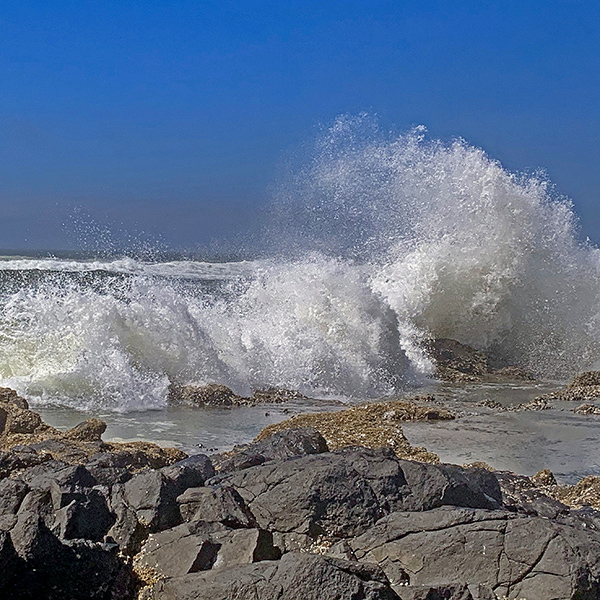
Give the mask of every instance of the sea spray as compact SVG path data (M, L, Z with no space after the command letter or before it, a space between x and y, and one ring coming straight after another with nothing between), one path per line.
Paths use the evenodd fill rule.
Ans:
M242 393L273 384L313 394L363 398L392 394L433 374L424 343L430 337L449 337L493 353L498 361L526 366L542 377L561 377L594 365L600 348L599 296L600 278L598 249L578 241L575 216L569 201L556 196L544 177L511 175L481 150L459 140L448 143L428 139L422 127L400 136L381 133L372 118L340 118L316 143L313 155L281 185L271 210L274 216L269 228L273 258L236 263L209 263L195 260L143 261L127 257L101 260L13 257L0 259L0 384L16 388L35 404L56 403L76 408L124 411L158 408L165 405L169 382L223 383Z

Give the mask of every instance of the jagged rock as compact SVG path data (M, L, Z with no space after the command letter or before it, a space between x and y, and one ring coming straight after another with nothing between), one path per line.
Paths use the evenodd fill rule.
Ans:
M539 487L542 486L553 486L558 484L555 477L551 470L547 469L543 469L531 477L531 480L533 484Z
M109 509L104 495L97 488L86 491L81 497L74 499L68 504L55 511L55 525L54 530L59 538L67 540L78 539L84 539L96 542L102 541L115 521L115 516Z
M454 582L465 582L482 585L492 589L499 597L506 596L513 598L556 598L595 597L600 591L600 534L553 522L547 519L506 512L444 507L420 513L397 512L390 514L362 535L348 542L356 560L379 564L396 589L405 584L405 580L395 581L394 574L400 570L408 574L410 585L436 586Z
M553 497L570 506L578 507L587 505L600 510L600 476L587 476L574 485L565 485L557 486L549 492L553 495Z
M91 457L85 464L86 468L99 484L110 487L116 484L121 484L126 482L133 476L128 459L127 454L123 453L99 452Z
M244 528L256 526L256 521L241 496L234 488L228 486L189 488L177 500L180 506L180 512L183 519L187 521L219 522L231 528Z
M310 401L314 400L297 391L274 387L267 388L253 391L252 401L257 404L264 404L268 403L270 404L283 403L291 401Z
M24 398L20 397L16 391L9 388L0 387L0 403L12 404L24 410L30 409L28 403Z
M150 535L136 559L136 569L144 568L153 570L159 578L175 577L216 568L228 567L262 561L278 559L281 554L273 545L272 535L268 532L256 529L231 530L223 526L201 522L184 524L160 533Z
M82 489L94 487L97 483L89 471L84 467L80 465L68 465L64 466L59 463L57 468L46 468L38 470L32 469L27 474L27 482L30 487L40 489L50 489L55 499L55 504L60 507L70 503L74 495L81 493ZM43 467L50 467L54 465L49 462L41 466Z
M168 402L172 405L181 406L212 407L253 406L263 404L279 404L291 401L315 402L313 398L308 398L299 392L282 388L271 387L254 391L251 397L247 397L239 395L225 385L212 383L207 385L173 384L169 385Z
M276 424L268 426L257 436L257 441L261 441L277 432L292 428L309 427L316 429L325 439L330 450L351 446L360 446L372 448L391 447L399 457L437 463L438 457L422 448L413 448L404 435L400 423L407 421L447 420L456 418L451 412L437 407L423 406L410 402L394 400L383 402L371 402L340 411L321 413L302 414Z
M321 434L314 427L301 427L275 432L267 437L242 446L236 446L232 451L213 456L212 460L219 472L227 472L239 470L259 465L272 460L283 460L296 456L321 453L328 451L327 443Z
M6 452L0 451L0 477L5 477L15 472L18 472L42 464L51 460L51 455L38 452L33 448L25 446L17 446Z
M486 469L474 468L466 469L453 465L433 465L408 461L398 461L410 489L410 495L404 502L404 506L410 510L426 510L445 505L451 505L465 507L494 509L500 507L502 503L502 493L496 476Z
M537 397L532 400L528 402L515 405L504 406L501 410L506 412L529 411L549 410L551 407L548 402L548 398L542 397Z
M214 485L231 486L237 490L254 516L259 527L275 532L307 537L305 541L314 540L322 536L333 538L354 535L365 530L386 514L398 509L422 510L445 503L454 503L483 508L497 507L501 496L493 474L483 470L467 470L452 466L438 467L400 460L388 449L371 450L359 449L312 455L264 465L220 476L206 482L209 487Z
M478 592L477 599L474 598L466 584L446 584L433 587L428 585L422 586L397 586L396 589L401 600L497 600L490 587L486 590L488 595L482 599L482 594Z
M252 563L268 560L278 560L281 556L281 550L275 546L272 532L260 529L243 529L231 531L217 532L211 536L220 546L214 565L214 569Z
M152 532L163 530L181 523L181 517L176 498L190 485L202 485L207 477L214 475L214 470L208 457L201 455L183 460L158 471L148 470L135 475L124 484L122 497L125 503L135 510L139 521Z
M86 462L90 452L99 451L101 447L101 443L97 443L93 449L88 446L84 447L69 440L63 439L50 438L36 443L32 443L29 447L41 453L70 464L81 464Z
M159 471L150 470L137 474L123 485L123 497L126 503L136 511L138 520L152 532L167 529L181 523L181 517L176 500L177 494L177 486Z
M29 491L29 487L22 482L10 479L2 479L0 482L0 530L7 531L15 525L17 521L17 512L23 500Z
M210 539L210 533L204 523L194 523L190 524L183 524L171 529L150 535L136 559L136 569L143 567L151 569L160 577L174 577L211 569L216 560L220 545Z
M352 598L359 600L397 600L398 596L391 590L387 580L379 568L372 565L363 565L311 554L290 553L285 555L278 561L267 561L241 566L235 569L226 568L176 577L157 583L150 596L151 600L266 600L325 600L344 600Z
M575 401L588 403L594 400L600 399L600 371L587 371L575 376L569 384L560 390L552 393L541 396L542 398L566 401Z
M23 589L23 578L25 575L25 563L17 554L12 543L10 536L6 531L0 530L0 597L4 598L23 597L26 595L17 596L12 594L21 587Z
M114 523L107 533L107 537L116 542L122 553L128 556L132 556L138 553L144 540L145 540L148 534L148 527L139 521L135 510L127 505L123 500L111 503L112 513L115 519Z
M28 409L26 400L18 396L14 391L7 388L0 388L0 450L9 451L16 447L29 447L50 458L74 464L83 464L99 453L116 453L125 455L128 470L136 471L148 466L155 469L163 467L186 458L187 454L175 448L162 448L153 443L143 442L117 443L105 443L100 440L105 428L105 423L98 419L91 419L80 424L66 432L59 431L43 422L38 414ZM0 453L0 476L3 470L3 458L12 458Z
M553 497L551 490L555 482L551 471L542 471L531 478L504 471L499 471L494 473L499 482L502 492L504 506L515 512L548 518L556 518L569 513L569 507Z
M140 442L114 443L103 443L102 448L102 452L111 453L120 455L130 471L136 472L146 468L157 469L168 466L185 459L188 455L184 452L176 448L167 448L159 446L153 443L138 441Z
M187 488L203 486L206 480L215 475L215 470L210 458L202 454L191 456L161 469L163 475L173 482L177 494L182 494Z
M489 399L484 399L476 404L476 406L478 406L491 409L500 409L504 408L504 405L500 402Z

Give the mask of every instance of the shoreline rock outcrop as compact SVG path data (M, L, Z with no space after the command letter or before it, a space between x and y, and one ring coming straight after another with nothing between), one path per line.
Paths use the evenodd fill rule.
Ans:
M253 442L228 455L184 457L150 445L134 452L128 445L102 443L103 423L94 418L63 433L42 423L17 395L2 391L0 405L5 415L1 438L0 473L0 597L13 599L184 600L420 600L579 599L600 597L600 510L599 478L586 478L575 486L559 486L549 471L530 477L492 470L484 465L461 466L402 459L389 436L401 421L452 417L438 408L394 401L356 407L337 413L337 420L296 427L301 418L291 419L280 430L267 429ZM360 444L359 422L372 427L372 449Z

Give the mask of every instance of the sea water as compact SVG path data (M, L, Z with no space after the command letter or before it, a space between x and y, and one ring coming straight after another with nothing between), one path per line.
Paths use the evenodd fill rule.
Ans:
M223 383L242 395L270 385L297 390L309 396L351 402L412 392L431 381L433 366L425 348L427 339L446 336L490 353L501 363L523 365L543 380L563 380L580 370L597 367L600 347L600 256L597 247L580 239L571 202L557 194L544 174L511 174L483 151L459 139L447 143L429 139L421 127L401 136L385 133L368 117L341 117L319 138L308 157L276 186L269 220L260 236L266 241L253 260L209 262L186 254L160 261L104 252L96 256L0 256L0 385L16 389L38 410L119 415L124 424L131 415L151 414L136 420L162 422L170 383ZM223 438L247 438L265 419L260 417L246 434L240 420L240 433ZM234 416L218 416L227 431L237 431Z

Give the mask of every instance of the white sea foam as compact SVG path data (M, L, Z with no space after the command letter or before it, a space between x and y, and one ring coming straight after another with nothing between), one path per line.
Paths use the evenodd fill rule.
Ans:
M282 186L273 212L279 214L272 226L280 250L294 248L294 258L217 264L190 261L146 262L127 259L108 261L75 261L5 257L0 262L1 271L44 271L48 276L0 294L0 384L17 388L35 403L56 402L78 408L104 408L122 411L163 407L169 382L226 383L242 394L269 384L311 393L361 397L388 394L431 373L431 364L422 346L428 337L451 337L525 366L546 377L562 377L596 364L600 343L600 262L597 248L577 242L576 220L569 202L555 196L544 177L512 175L478 149L458 140L448 144L427 140L421 129L396 137L382 136L368 118L342 119L319 142L314 157ZM122 276L79 281L66 274L110 272ZM208 280L222 280L217 289L202 285Z
M0 271L30 271L76 273L101 272L129 275L141 275L161 277L176 277L190 279L228 279L233 277L251 274L255 264L251 261L229 262L211 262L187 260L179 260L167 262L151 262L138 260L128 257L111 260L76 260L52 258L37 258L6 256L0 256Z

